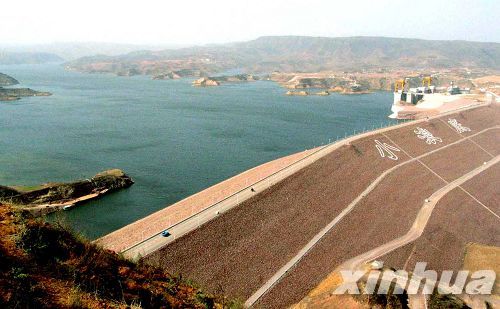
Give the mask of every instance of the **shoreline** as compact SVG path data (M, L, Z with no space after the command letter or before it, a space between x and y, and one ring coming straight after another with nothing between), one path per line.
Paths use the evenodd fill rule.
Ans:
M134 184L133 180L121 170L115 169L101 172L89 179L84 179L66 183L50 183L38 186L33 189L26 190L21 187L10 187L0 186L0 202L9 204L22 211L36 217L45 215L57 211L64 210L68 210L79 204L89 201L116 190L127 188Z

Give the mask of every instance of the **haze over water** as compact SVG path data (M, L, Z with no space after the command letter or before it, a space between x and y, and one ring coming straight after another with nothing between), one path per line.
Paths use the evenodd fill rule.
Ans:
M156 81L146 77L120 77L69 72L59 65L20 65L16 66L0 66L0 72L11 75L20 81L21 86L54 93L51 97L24 98L20 101L0 103L0 185L35 185L47 182L69 181L90 177L104 169L121 168L137 182L130 188L116 192L58 215L71 223L86 236L93 238L101 236L236 174L270 160L326 143L346 134L395 122L387 118L392 100L392 93L380 92L367 95L340 95L300 97L284 96L286 90L272 82L261 81L252 83L228 84L211 88L195 88L191 86L192 79Z

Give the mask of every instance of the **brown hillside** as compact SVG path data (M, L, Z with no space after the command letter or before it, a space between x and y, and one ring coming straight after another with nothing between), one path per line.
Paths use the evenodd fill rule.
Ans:
M110 251L102 249L76 236L60 224L50 224L42 221L23 217L8 206L0 204L0 308L214 308L223 308L235 305L220 296L208 295L182 280L154 267L131 262Z

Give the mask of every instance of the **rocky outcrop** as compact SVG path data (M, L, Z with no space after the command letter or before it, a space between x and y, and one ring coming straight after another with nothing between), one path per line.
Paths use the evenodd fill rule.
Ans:
M315 95L322 96L329 96L330 94L330 92L328 91L323 91L315 93Z
M0 202L8 203L20 206L24 209L38 215L47 213L71 207L78 203L99 197L104 194L123 188L127 188L133 184L133 180L122 171L117 169L113 169L100 173L89 179L81 180L69 183L65 183L45 184L36 189L26 191L8 187L0 187Z
M288 91L287 90L286 95L291 96L307 96L310 94L306 91Z
M220 84L219 82L210 78L204 77L193 81L192 85L198 87L215 86L219 86Z
M0 200L4 200L20 194L19 191L16 190L12 188L3 186L0 186Z

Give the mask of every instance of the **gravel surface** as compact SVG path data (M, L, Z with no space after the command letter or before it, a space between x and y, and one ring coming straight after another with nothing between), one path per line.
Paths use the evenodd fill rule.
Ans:
M460 270L463 263L463 256L466 244L470 242L474 242L487 245L500 246L500 226L496 218L461 190L457 188L450 192L438 203L426 228L423 235L411 245L416 247L410 257L404 253L409 250L401 249L389 254L381 260L386 260L386 265L402 263L408 259L407 270L412 270L417 261L428 262L427 269L433 269L438 271L447 270Z
M408 159L402 152L398 152L399 161L381 158L375 147L374 139L391 144L389 140L380 135L358 140L351 145L344 146L265 191L257 192L256 196L146 258L147 262L161 265L168 271L192 279L206 289L219 292L245 300L290 259L322 228L326 225L376 178L385 170ZM419 163L413 161L390 174L342 220L267 294L257 303L257 307L282 308L300 300L338 265L346 260L376 247L406 233L412 224L425 198L444 185L443 181ZM424 162L449 182L477 167L491 158L481 148L468 140L423 158ZM455 240L456 236L448 225L473 229L483 218L488 225L490 218L477 210L479 205L474 201L476 207L472 209L464 204L456 208L452 214L459 217L447 221L447 215L441 214L437 219L431 239L436 239L442 247L437 249L430 246L421 249L415 241L416 250L443 250L448 240L450 253L460 249L461 243ZM455 118L464 125L473 128L471 135L495 124L499 120L497 109L487 107L457 114L448 118ZM416 137L412 126L385 133L413 156L440 147L440 145L428 145ZM442 146L456 140L462 136L442 122L432 121L420 125L443 139ZM399 255L390 258L403 264L414 247L408 245L396 251ZM477 218L469 220L470 226L459 222L477 214ZM498 230L488 230L489 235L498 235ZM478 232L476 236L480 239L485 238ZM436 229L441 225L445 226L440 230Z
M483 134L476 136L472 138L471 139L477 143L487 151L494 156L499 155L500 153L500 128L498 129L488 131Z
M447 181L452 181L483 164L483 162L490 160L492 158L475 144L467 140L465 141L451 146L443 150L428 156L422 159L423 162Z
M404 160L395 161L380 157L375 147L374 139L389 143L382 135L358 140L351 145L343 147L240 205L147 258L148 261L162 264L169 272L180 273L194 280L209 290L221 289L232 297L247 298L282 266L288 261L322 228L327 224L374 180L381 172Z
M470 193L482 203L484 204L494 212L500 216L500 171L500 164L496 164L487 170L466 182L461 186Z
M341 263L351 258L381 245L393 239L403 235L409 230L425 198L444 185L442 181L418 163L414 162L402 167L391 174L330 232L321 241L289 274L258 302L258 306L268 308L282 308L300 301L304 296Z

